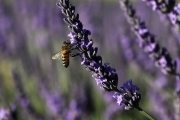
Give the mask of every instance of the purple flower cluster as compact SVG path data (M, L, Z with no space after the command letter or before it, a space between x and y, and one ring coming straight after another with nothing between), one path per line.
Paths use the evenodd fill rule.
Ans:
M0 108L0 120L10 120L10 114L9 110L4 108Z
M117 89L118 81L118 76L115 69L110 67L110 63L102 63L102 57L98 55L97 54L98 49L97 47L93 47L93 41L88 39L88 35L90 35L90 31L85 29L83 29L83 25L79 19L79 14L75 15L75 7L71 5L69 5L69 1L67 0L60 0L57 4L57 6L61 8L62 12L66 17L64 20L68 25L71 31L69 35L67 35L71 38L70 40L72 45L77 47L76 48L81 52L81 60L82 58L81 64L85 66L88 71L92 73L92 77L96 80L97 84L102 88L107 91L114 91L116 92L114 96L117 96L115 97L118 101L118 103L125 104L125 108L127 109L131 109L137 107L138 107L140 100L140 96L137 92L139 88L138 87L133 85L131 80L124 83L120 90ZM118 100L122 97L122 101Z
M178 25L178 30L179 28L180 20L179 15L180 17L180 3L177 4L177 6L175 6L175 0L166 0L168 1L162 0L161 1L155 0L143 0L141 1L146 1L148 5L152 6L153 10L159 10L163 13L167 13L171 23L174 25Z
M170 15L168 15L172 24L175 25L176 24L180 24L180 17L179 19L180 13L180 3L175 7L174 8L171 13L168 14Z
M155 65L160 68L163 73L166 74L170 74L175 75L177 74L176 71L177 64L175 60L172 59L169 53L166 48L160 46L158 42L155 40L155 36L154 35L150 33L145 24L145 22L141 21L139 16L136 15L136 13L135 8L134 10L131 4L130 4L128 0L123 0L121 1L120 1L122 8L126 13L126 15L132 25L134 33L136 34L139 39L138 42L140 46L143 50L149 54L149 57L155 61Z
M141 0L147 2L148 5L152 7L153 10L158 10L165 14L166 14L170 13L173 9L175 5L175 0Z
M107 91L113 91L117 89L118 81L118 76L115 69L110 67L110 66L108 63L102 64L102 57L98 55L97 54L98 49L99 48L91 46L93 45L93 41L91 40L89 40L88 35L90 35L90 31L85 29L83 29L83 25L79 19L79 14L75 15L75 7L71 5L69 5L69 1L65 0L60 0L56 5L62 9L62 13L66 15L67 18L64 18L64 20L68 25L69 29L70 27L71 32L68 36L72 39L70 39L72 45L76 46L76 47L81 53L80 57L81 55L82 60L81 64L85 66L87 70L92 72L92 77L94 77L98 85Z
M136 86L132 84L132 80L128 80L130 81L125 82L121 88L120 86L120 92L123 94L121 94L117 92L115 92L113 96L116 100L117 98L117 102L119 105L123 105L123 104L125 105L125 109L128 110L135 108L138 108L139 107L139 103L141 99L141 95L137 93L139 90L140 89Z
M16 120L17 118L17 110L15 105L11 105L9 109L2 107L0 109L0 120Z

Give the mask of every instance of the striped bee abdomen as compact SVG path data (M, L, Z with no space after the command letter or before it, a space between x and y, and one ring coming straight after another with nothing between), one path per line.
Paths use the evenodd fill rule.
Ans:
M62 54L61 58L62 56L62 61L65 68L66 66L66 69L69 65L69 61L70 57L69 53L70 54L68 50L64 50L64 52L63 50L61 56Z

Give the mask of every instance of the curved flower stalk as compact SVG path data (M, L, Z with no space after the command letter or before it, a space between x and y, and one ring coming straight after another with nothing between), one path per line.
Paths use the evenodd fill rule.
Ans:
M128 0L120 0L120 3L122 8L125 12L130 24L131 24L134 32L137 36L139 39L138 44L139 42L140 47L144 49L144 51L148 53L150 58L154 60L155 61L155 65L160 68L163 73L166 74L172 75L176 75L178 74L176 71L177 64L175 60L172 59L169 53L166 48L160 46L158 42L156 40L154 35L150 33L146 26L145 27L145 22L141 21L139 16L136 15L136 11L135 10L129 2Z
M87 70L92 73L92 77L96 80L97 84L98 85L106 91L114 91L116 92L114 96L118 101L121 104L125 104L125 109L129 110L135 108L139 110L140 112L151 120L153 120L153 118L143 111L139 106L140 98L140 94L137 94L137 91L139 88L133 85L131 80L125 83L124 84L120 89L117 88L118 82L118 76L115 69L110 67L110 63L102 63L102 57L98 55L97 54L98 49L97 47L93 47L93 41L89 40L88 36L91 34L89 30L83 29L83 25L79 19L79 14L75 14L75 7L69 4L69 0L60 0L57 4L58 7L61 8L62 13L67 17L63 19L68 25L68 27L71 31L69 35L67 35L71 38L70 40L72 45L76 47L76 49L80 51L80 55L81 59L82 59L81 64L85 66L86 70ZM123 100L121 102L120 98L121 99Z
M167 21L171 22L171 23L174 27L173 26L173 30L172 32L178 41L180 40L179 35L180 29L179 24L180 26L180 3L177 4L177 6L175 6L175 0L172 0L172 8L171 6L171 11L168 12L168 14L167 19L169 16L169 20ZM175 112L175 118L176 120L180 119L180 104L179 106L180 101L180 97L179 92L180 94L180 86L179 88L180 82L180 76L179 74L176 78L176 87L174 93L175 98L174 102ZM156 4L152 4L152 6L155 6L153 7L157 6ZM144 1L149 1L149 2L153 0L146 0ZM169 1L167 2L170 2L171 0Z
M141 0L147 2L148 5L152 7L153 10L157 10L164 14L166 14L170 13L173 9L175 5L175 2L177 1L173 0Z

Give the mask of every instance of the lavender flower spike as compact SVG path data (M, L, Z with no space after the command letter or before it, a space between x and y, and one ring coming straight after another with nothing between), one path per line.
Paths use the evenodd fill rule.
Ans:
M140 89L136 86L132 84L132 80L129 80L123 84L118 91L114 93L113 97L117 100L118 105L125 105L125 109L127 110L136 109L140 111L138 112L140 112L150 120L156 120L153 118L147 113L139 107L139 103L141 99L141 95L138 93L137 93L139 90Z
M132 26L133 31L139 39L138 38L138 42L141 48L143 48L146 53L148 53L150 58L153 59L156 66L157 67L161 69L161 70L164 74L173 75L178 75L179 73L178 74L176 70L177 66L177 62L171 58L170 54L166 48L160 46L160 45L155 38L155 36L151 33L150 32L147 28L144 21L141 21L140 17L137 15L135 10L131 4L130 4L129 0L120 0L120 2L121 6L124 11L129 22Z
M92 73L92 77L96 80L97 84L102 88L107 91L113 91L118 92L114 94L118 100L119 104L123 103L126 105L126 109L136 108L137 109L144 115L151 120L155 120L153 118L146 113L139 107L140 95L140 94L135 93L137 92L139 88L133 85L131 80L123 84L123 88L122 86L119 91L117 88L118 82L118 76L115 69L110 67L110 63L102 63L102 57L98 55L97 56L98 49L97 47L93 47L93 42L90 38L90 41L88 37L91 34L89 30L83 29L83 25L79 19L79 14L75 14L75 7L71 5L69 5L69 0L60 0L57 4L57 6L61 9L62 13L67 17L63 19L68 25L68 27L71 31L69 35L71 43L81 54L79 54L82 60L81 61L81 65L84 65L86 69L87 70Z
M88 36L91 34L89 30L83 29L83 25L79 19L79 14L75 14L75 7L71 5L69 5L69 1L67 0L60 0L57 4L58 7L61 8L62 13L67 17L65 18L64 19L65 23L69 24L68 25L68 27L71 31L69 35L71 43L74 46L76 46L76 49L80 51L81 55L80 53L81 60L82 58L81 64L85 66L88 71L92 72L92 77L94 77L98 85L100 85L100 87L107 91L113 91L117 90L118 80L118 76L115 69L110 67L109 63L102 64L102 57L98 55L97 56L98 49L97 47L93 47L93 41L91 40L89 40Z
M121 86L119 91L123 94L121 94L117 92L115 92L113 96L116 100L117 98L117 102L120 106L124 104L125 105L125 109L128 110L135 108L138 108L139 107L139 103L141 99L141 95L137 93L139 90L140 89L136 86L132 84L132 80L128 80L128 81L124 83L122 87Z

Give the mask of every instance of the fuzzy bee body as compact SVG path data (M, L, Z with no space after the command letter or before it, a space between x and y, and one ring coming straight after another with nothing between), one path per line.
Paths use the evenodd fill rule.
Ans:
M63 50L65 51L61 51L61 56L63 64L66 68L69 66L70 56L70 50Z
M70 42L71 41L66 40L66 42L65 40L62 46L62 50L54 55L53 57L52 55L52 59L61 59L65 68L67 68L69 65L70 60L70 56L73 56L71 54L72 46Z

